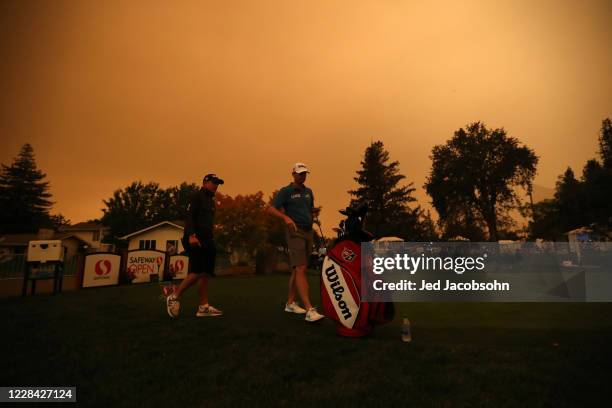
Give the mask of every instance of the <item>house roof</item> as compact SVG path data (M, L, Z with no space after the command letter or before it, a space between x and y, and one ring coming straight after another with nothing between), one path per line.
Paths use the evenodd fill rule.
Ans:
M7 234L0 236L0 246L27 246L29 241L38 239L38 233L19 233L17 234Z
M21 233L17 234L7 234L0 237L0 246L8 247L23 246L28 246L29 242L35 240L39 240L39 237L37 233ZM56 235L50 239L57 240L75 239L85 244L90 244L88 242L71 233L65 233Z
M68 226L59 227L59 231L83 231L98 230L102 228L108 228L103 225L100 221L88 221L84 222L80 222L76 224Z
M126 240L146 232L157 228L164 225L168 225L177 228L177 229L184 230L184 226L179 224L183 224L178 222L163 221L159 223L146 228L142 229L121 237L117 238L121 240Z
M60 234L54 237L53 239L63 240L70 239L74 239L84 244L90 245L90 243L74 234L70 233L66 233L64 234Z
M589 233L593 232L593 230L587 227L579 227L579 228L572 230L568 231L563 235L578 234Z

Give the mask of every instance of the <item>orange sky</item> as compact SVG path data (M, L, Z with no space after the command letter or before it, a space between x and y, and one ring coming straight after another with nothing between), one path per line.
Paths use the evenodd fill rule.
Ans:
M504 127L541 156L536 183L550 188L568 164L579 173L585 161L595 156L600 121L612 113L612 1L330 1L176 1L3 1L0 5L0 162L9 164L26 141L34 146L39 167L48 173L56 208L74 222L101 216L102 199L134 180L157 181L163 186L199 181L206 172L216 172L227 180L220 191L234 195L262 190L267 194L288 182L292 162L303 161L313 168L308 183L314 190L327 231L338 223L337 209L346 206L363 151L372 140L382 140L409 180L415 182L420 203L429 201L422 188L430 166L430 149L451 137L454 130L479 119L491 127Z

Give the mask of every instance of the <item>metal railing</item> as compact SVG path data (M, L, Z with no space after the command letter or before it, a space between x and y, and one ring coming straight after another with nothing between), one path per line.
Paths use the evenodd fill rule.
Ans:
M26 266L26 254L14 254L12 255L8 255L0 259L0 280L7 279L22 279L24 275ZM78 255L74 255L64 261L64 276L73 276L77 274L78 270Z

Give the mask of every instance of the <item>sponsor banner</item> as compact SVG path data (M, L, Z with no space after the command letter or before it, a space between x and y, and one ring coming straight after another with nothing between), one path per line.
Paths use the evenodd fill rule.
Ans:
M333 261L329 256L324 259L322 270L322 284L325 288L325 293L333 307L336 316L336 320L345 327L352 328L359 312L360 306L360 302L354 282L350 274L344 272L339 264Z
M182 255L174 255L169 257L169 271L173 279L182 279L186 278L188 271L189 264L189 260L188 256Z
M362 243L361 274L361 297L366 301L407 302L423 301L512 302L612 302L612 242L581 242L573 247L567 242L523 242L519 241L477 242L386 242Z
M133 251L128 251L126 262L126 271L132 283L143 283L151 281L151 276L156 275L161 282L163 276L165 263L165 252L152 250L137 250Z
M93 253L85 256L85 260L83 274L83 287L93 287L114 285L118 285L121 260L121 256L108 253Z

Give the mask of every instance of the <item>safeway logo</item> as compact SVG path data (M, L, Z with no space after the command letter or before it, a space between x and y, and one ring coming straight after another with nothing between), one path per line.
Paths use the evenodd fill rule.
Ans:
M183 271L184 267L184 261L180 259L178 259L174 264L173 270L175 273L179 273Z
M345 247L342 252L342 258L348 262L352 262L356 256L356 255L350 248L346 247Z
M111 262L108 260L100 260L96 262L95 267L95 273L100 276L103 275L107 275L110 273L111 269Z

